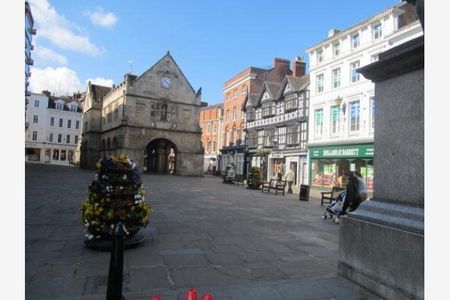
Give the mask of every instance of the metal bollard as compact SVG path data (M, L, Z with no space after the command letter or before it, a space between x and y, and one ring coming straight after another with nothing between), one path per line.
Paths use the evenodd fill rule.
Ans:
M124 243L124 239L127 235L127 234L122 223L120 221L115 224L113 231L113 239L111 251L110 264L109 269L107 289L106 300L124 300L122 293L123 264Z

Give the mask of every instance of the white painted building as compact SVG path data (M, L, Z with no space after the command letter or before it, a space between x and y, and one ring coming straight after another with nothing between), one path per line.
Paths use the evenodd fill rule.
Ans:
M377 60L380 53L423 34L420 23L417 19L414 6L403 2L363 21L343 31L333 29L329 31L328 38L306 50L310 59L310 123L309 130L308 153L310 165L310 183L314 186L326 186L341 185L343 173L350 170L356 170L364 176L369 189L373 188L373 149L375 105L374 84L359 74L356 70Z
M32 93L29 99L29 104L27 108L27 121L29 125L25 135L25 148L26 161L31 162L46 163L64 165L75 164L75 153L80 136L81 120L82 109L80 106L79 97L58 97L50 96L50 93L45 92L41 94Z

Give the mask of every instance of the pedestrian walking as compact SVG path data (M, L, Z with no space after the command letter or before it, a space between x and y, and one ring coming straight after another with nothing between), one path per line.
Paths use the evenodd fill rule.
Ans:
M295 174L293 170L291 168L286 172L285 177L286 182L287 180L288 185L288 189L287 193L289 194L290 192L292 195L292 185L295 178Z

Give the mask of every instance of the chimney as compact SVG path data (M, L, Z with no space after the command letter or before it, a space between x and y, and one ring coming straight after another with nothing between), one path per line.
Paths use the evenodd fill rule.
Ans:
M292 70L293 68L293 76L296 77L301 77L305 75L306 71L306 63L303 58L304 57L298 56L296 56L295 61L294 59Z
M49 97L51 96L51 92L47 90L43 90L45 91L42 91L42 94L47 95L45 96Z
M340 30L336 29L332 28L334 29L330 29L328 33L328 38L330 38L334 36L340 32L341 32Z
M273 68L277 69L284 68L289 68L290 62L289 60L280 58L274 58L273 61Z

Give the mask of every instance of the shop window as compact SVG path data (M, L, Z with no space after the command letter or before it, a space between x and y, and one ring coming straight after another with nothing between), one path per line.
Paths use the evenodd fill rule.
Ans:
M357 101L350 102L350 132L358 132L360 128L360 104L359 100Z
M53 153L52 159L55 160L59 160L59 150L55 149L54 148Z
M336 135L339 134L340 120L340 106L338 105L331 107L331 114L330 112L331 118L331 133L332 135Z
M315 123L315 136L317 137L321 137L323 133L323 109L318 109L316 110L315 111L314 117Z
M61 153L60 160L65 161L66 159L66 150L61 150Z
M74 152L71 150L69 150L68 153L68 160L69 162L73 162L73 158Z

